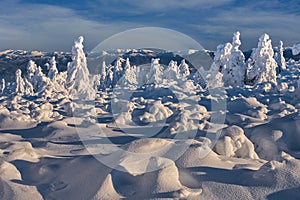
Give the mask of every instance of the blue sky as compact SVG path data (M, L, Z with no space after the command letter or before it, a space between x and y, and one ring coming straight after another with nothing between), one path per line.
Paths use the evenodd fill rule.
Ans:
M0 50L9 49L19 49L53 51L70 51L73 39L82 34L86 38L85 45L87 51L92 49L100 42L112 35L128 29L151 26L169 28L184 33L195 39L206 48L214 50L218 44L231 41L232 33L236 31L241 31L242 49L249 49L255 47L259 36L265 32L269 34L275 46L280 39L284 41L286 47L300 41L300 3L296 0L264 0L260 1L222 0L154 0L149 1L135 0L65 0L60 1L44 0L0 0Z

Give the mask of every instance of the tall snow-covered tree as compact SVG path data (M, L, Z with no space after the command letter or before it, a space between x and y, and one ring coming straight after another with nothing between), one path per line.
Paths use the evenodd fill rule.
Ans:
M276 52L274 57L278 65L278 71L279 73L284 70L286 69L286 63L283 53L284 53L283 42L281 41L279 41L279 46L278 44L277 52Z
M251 57L252 63L248 68L247 78L249 82L254 83L252 84L257 84L265 82L270 82L276 84L277 84L276 75L276 70L277 64L274 58L273 59L274 53L272 46L271 40L268 34L263 34L259 39L258 46L252 53Z
M19 69L17 69L15 73L15 92L18 94L22 94L20 95L24 94L25 90L25 83L22 77L22 71Z
M210 71L210 73L207 78L206 76L207 86L209 88L216 88L221 87L224 85L223 80L223 73L225 73L225 69L228 67L229 59L231 52L232 48L232 44L231 43L227 43L225 44L221 44L217 46L217 50L214 55L214 61L211 66Z
M101 75L100 80L100 87L103 89L107 88L106 87L106 81L107 71L107 67L105 61L103 61L102 64L101 72L100 77Z
M5 80L3 77L1 81L1 85L0 92L3 93L4 93L4 92L6 85Z
M150 84L155 83L153 84L158 84L162 82L163 74L163 68L164 67L160 66L159 61L161 59L157 58L152 58L151 63L150 70L148 76L148 83Z
M46 88L50 81L49 80L42 71L41 67L39 65L36 70L33 77L32 76L31 82L35 92L40 92Z
M25 94L28 95L33 95L34 93L34 89L32 83L31 85L31 81L30 83L26 77L24 78L25 86Z
M107 70L107 74L106 79L105 88L111 88L113 87L113 83L114 75L112 68L114 67L110 66L109 66Z
M28 82L29 80L32 84L32 79L35 74L36 71L38 67L37 66L34 61L30 60L28 63L27 68L27 76Z
M168 65L168 66L164 72L164 78L169 79L176 80L179 76L179 68L176 61L171 60L169 64Z
M120 79L118 83L123 86L133 86L138 84L136 73L137 73L136 70L136 66L135 66L130 67L129 65L129 67L125 69L125 73L124 74Z
M49 77L52 82L58 74L58 70L57 69L55 57L52 57L50 61L50 64L47 65L48 71L48 79Z
M233 35L232 47L231 50L226 67L223 71L223 80L225 85L237 86L241 86L244 85L245 75L245 57L242 51L238 49L241 44L240 37L240 33L236 31Z
M130 62L129 58L127 58L125 64L124 70L128 69L129 67L130 69L131 64L130 66Z
M180 74L182 77L186 77L190 75L189 67L187 63L186 63L184 58L181 62L181 64L179 66Z
M123 71L121 58L119 57L116 61L114 65L113 72L113 85L114 87L122 76L124 71Z
M231 52L232 48L232 44L231 43L227 43L225 44L221 44L217 46L217 51L215 53L213 65L215 68L216 66L218 71L223 73L228 66L229 59Z
M84 39L81 35L77 40L74 41L74 44L72 48L72 62L69 63L67 73L66 88L71 92L72 92L74 98L87 99L93 99L95 96L95 91L91 83L89 76L89 70L88 70L86 57L83 48L84 48L83 43Z

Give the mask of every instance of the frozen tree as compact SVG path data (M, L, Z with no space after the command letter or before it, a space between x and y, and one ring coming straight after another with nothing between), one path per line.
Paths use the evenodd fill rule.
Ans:
M179 69L177 65L177 62L172 60L171 60L168 66L164 72L164 78L169 79L177 80L176 79L178 78L179 74Z
M157 58L152 58L151 63L150 71L148 77L148 83L152 83L157 84L162 82L163 74L163 67L160 66L159 61L161 59Z
M105 61L103 61L102 64L101 72L100 77L101 75L100 80L100 87L103 89L107 88L106 87L106 79L107 73L106 71L107 69Z
M96 74L98 75L93 75L92 78L93 87L95 91L99 91L97 90L99 89L101 85L101 80L100 82L101 76L100 74Z
M25 94L28 95L33 95L34 91L33 85L28 81L26 77L24 78L25 86Z
M281 41L280 40L279 45L277 51L278 52L276 52L274 57L278 65L278 71L279 73L284 70L286 69L286 63L285 59L283 55L284 50L283 46L283 42Z
M228 63L227 63L225 68L223 71L223 80L225 85L237 86L241 86L244 85L245 73L245 57L242 51L238 49L241 44L240 38L240 34L241 33L237 32L233 34L233 39L231 51L228 59Z
M127 67L124 74L119 81L119 85L120 84L123 86L130 86L137 85L138 83L136 73L136 66L132 66L131 68L130 65L128 69Z
M211 68L210 73L206 77L207 87L211 89L221 87L224 85L222 78L223 78L223 74L219 71L220 67L219 69L220 66L215 64L215 62L213 62L211 66Z
M113 70L113 86L115 86L120 78L121 78L123 74L123 70L122 65L121 58L118 58L115 63Z
M36 70L33 77L31 78L31 82L35 92L40 92L46 88L46 87L49 83L50 82L48 78L46 77L42 71L41 67L39 65Z
M181 62L181 64L179 66L180 74L182 77L186 77L190 75L189 67L187 63L186 63L184 58Z
M232 48L232 45L229 43L225 43L227 44L221 44L217 46L217 50L215 53L214 57L214 61L211 66L210 73L206 78L207 78L207 87L210 88L215 88L222 87L223 85L223 73L225 73L225 70L228 66L230 56Z
M111 84L113 84L113 80L114 74L112 68L112 66L108 67L106 79L105 88L110 88L114 85Z
M258 46L253 52L251 56L252 64L248 66L248 71L247 75L248 81L252 83L257 84L265 82L271 82L275 84L277 84L276 77L276 70L277 64L274 58L273 59L274 53L271 42L271 40L267 34L263 34L259 39Z
M73 93L73 97L77 98L92 99L95 97L95 92L91 83L90 84L89 71L87 67L87 62L85 54L83 48L84 48L83 43L84 39L81 35L77 40L76 39L72 48L72 62L69 63L68 67L66 84L66 88Z
M15 73L15 92L18 94L22 94L20 95L24 94L25 90L25 83L22 77L22 73L20 69L17 69Z
M47 65L47 69L49 70L48 73L48 78L53 81L56 76L57 76L58 72L56 65L56 62L55 57L52 57L50 61L50 64Z
M128 57L126 60L126 61L124 69L125 70L129 68L130 68L130 61Z
M232 48L232 44L231 43L227 43L225 44L221 44L217 46L217 51L215 53L213 65L217 68L219 72L224 72L228 65L231 52Z
M3 93L4 93L5 88L6 84L5 86L5 80L6 79L2 78L0 92Z
M30 60L28 63L27 68L27 77L28 81L29 81L31 82L36 70L37 70L37 66L34 61Z

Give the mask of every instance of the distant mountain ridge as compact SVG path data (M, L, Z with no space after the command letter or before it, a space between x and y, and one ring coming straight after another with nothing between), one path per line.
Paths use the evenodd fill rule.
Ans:
M71 52L45 52L37 51L15 50L7 50L0 52L0 79L4 78L8 81L13 80L15 72L19 67L25 73L29 60L33 60L36 64L42 68L44 72L48 72L47 71L45 64L48 63L53 56L55 57L57 63L57 67L59 71L66 71L68 62L70 62L72 56ZM185 58L188 64L192 65L189 61L190 59L194 61L193 63L200 61L197 52L192 54L188 54L183 57L175 53L171 52L153 51L154 50L136 52L132 50L133 51L122 52L108 53L106 54L111 54L112 57L121 57L125 59L129 58L132 65L138 65L146 63L150 63L152 57L160 58L161 64L166 65L172 60L177 61L179 64L181 60ZM292 48L286 47L284 51L284 56L287 61L290 59L296 60L300 60L300 54L296 55L292 55ZM246 60L251 56L252 50L243 52ZM205 53L211 57L213 62L214 51L206 50ZM113 64L116 60L110 60L112 61L106 64ZM93 72L97 73L98 71Z

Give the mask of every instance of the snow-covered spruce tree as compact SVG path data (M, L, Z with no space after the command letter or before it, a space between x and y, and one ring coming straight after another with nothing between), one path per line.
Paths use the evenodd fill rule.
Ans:
M122 66L122 62L120 56L115 62L113 70L113 84L112 82L113 87L114 87L122 76L124 72Z
M32 96L34 93L34 89L32 84L28 81L26 77L24 78L25 86L25 94L28 95Z
M130 62L129 58L127 58L125 64L124 70L128 69L129 67L130 69L131 64L130 66Z
M52 57L50 61L50 64L47 65L48 73L48 79L49 77L52 82L58 74L58 70L57 70L55 57Z
M210 88L216 88L221 87L224 85L223 82L223 73L224 73L226 68L227 68L232 46L230 43L225 43L227 44L221 44L217 46L217 50L215 53L214 57L214 61L211 66L209 76L205 78L207 78L207 87Z
M276 70L277 64L274 58L273 59L274 54L273 47L272 49L271 39L270 39L268 34L263 34L259 39L258 46L252 53L251 57L252 63L247 70L248 70L247 77L249 83L257 84L266 82L270 82L275 84L276 85L277 84L276 75Z
M217 65L213 62L211 66L211 69L209 74L206 78L206 87L210 89L222 87L224 84L222 78L223 78L223 74L220 72L219 71L219 66Z
M34 61L30 60L28 63L27 68L27 77L28 81L32 83L32 79L34 75L36 70L37 70L37 66Z
M106 83L107 69L105 61L103 61L102 64L101 72L100 77L101 75L100 80L100 87L101 89L105 89L106 87Z
M286 62L283 54L284 52L283 43L284 42L280 41L277 49L277 52L276 52L274 57L278 65L278 71L279 73L284 70L286 69Z
M152 58L151 63L150 72L149 70L148 78L147 82L150 84L155 83L153 84L158 84L162 82L163 74L163 68L164 67L160 66L159 61L161 59L157 58Z
M5 79L3 77L1 81L1 85L0 92L3 93L4 93L6 85L5 83Z
M186 63L184 58L181 62L180 66L179 64L180 75L183 77L188 77L190 74L189 67L187 63Z
M130 67L129 65L129 67L125 69L125 72L123 76L122 76L118 82L121 86L134 86L138 84L136 73L137 73L136 70L136 66L135 66Z
M232 48L232 44L231 43L227 43L225 44L221 44L217 46L217 51L215 53L214 60L214 64L218 69L218 71L223 73L228 66L230 56Z
M107 74L105 84L105 88L112 88L113 86L113 80L114 74L112 68L114 67L110 66L109 66L107 70Z
M25 91L25 83L22 77L22 71L19 69L17 69L15 73L15 89L14 91L18 94L23 95Z
M44 90L50 82L50 81L45 75L42 71L41 67L39 65L36 70L33 77L32 76L31 81L34 91L35 92L40 92Z
M94 90L89 77L89 70L88 70L86 57L83 48L84 48L83 43L84 39L81 35L78 39L74 41L74 44L72 48L72 60L68 65L66 87L72 94L73 99L74 98L85 99L94 99L95 97L95 90Z
M168 66L164 72L164 75L163 75L165 79L176 80L179 76L179 68L176 61L171 60L169 64L168 65Z
M240 34L241 33L237 32L233 34L233 38L231 51L229 55L228 62L225 66L226 66L224 70L223 71L223 80L225 85L238 86L242 86L244 85L245 75L245 57L243 53L239 48L241 44L240 38Z

